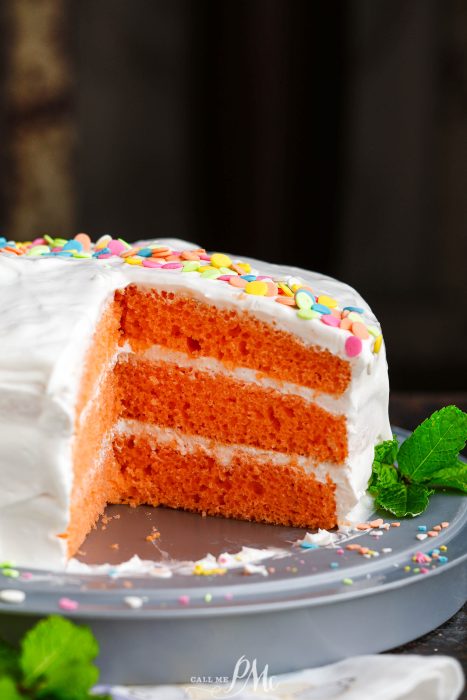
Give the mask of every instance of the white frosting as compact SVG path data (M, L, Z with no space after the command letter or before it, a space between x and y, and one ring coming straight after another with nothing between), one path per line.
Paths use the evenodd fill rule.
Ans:
M271 298L248 295L224 282L204 279L197 274L146 268L126 264L119 258L87 260L23 257L2 253L0 257L0 298L3 304L0 319L0 559L13 558L19 565L57 568L65 562L65 542L56 536L67 529L72 485L71 449L73 437L76 400L85 356L98 320L116 290L132 283L159 289L169 289L222 308L248 311L261 320L295 335L308 345L318 345L349 361L352 369L352 383L341 400L346 414L349 438L349 458L346 467L346 482L340 491L353 506L364 491L370 472L373 447L376 442L391 436L387 413L388 383L384 343L378 355L372 352L374 338L364 341L361 355L350 360L345 354L344 345L349 332L327 326L318 320L306 321L298 318L295 310L277 303ZM380 328L367 303L352 288L328 277L296 268L275 266L236 256L231 257L249 262L261 274L283 278L298 277L310 285L316 294L326 294L337 299L340 307L348 305L363 307L365 322ZM193 244L171 239L160 239L161 244L180 249L195 248ZM332 397L320 396L321 405L340 407ZM285 384L280 390L293 391L293 385Z

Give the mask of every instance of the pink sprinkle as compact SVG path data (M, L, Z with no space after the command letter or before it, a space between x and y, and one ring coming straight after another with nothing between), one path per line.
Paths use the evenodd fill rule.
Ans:
M179 269L183 268L183 264L179 262L170 262L162 265L162 269Z
M33 574L30 572L23 572L21 575L21 579L24 580L30 580L33 578Z
M231 278L232 277L236 275L220 275L217 279L222 281L226 281L228 282Z
M425 574L429 573L429 569L424 567L420 568L420 574Z
M336 327L338 327L340 323L340 319L339 319L333 315L327 314L329 315L324 315L321 317L321 321L325 324L329 326Z
M33 240L32 245L44 245L45 243L45 239L43 238L37 238Z
M358 356L361 352L362 348L362 343L361 339L357 337L352 335L352 336L348 337L345 343L345 348L346 354L350 357L354 357Z
M158 268L162 268L162 264L157 262L158 261L146 258L142 260L142 266L149 268L153 268L157 269Z
M209 261L211 260L211 256L206 254L200 254L199 256L201 260Z
M119 254L127 249L120 241L113 239L108 243L106 247L110 250L113 255L119 255Z
M58 604L61 609L67 611L73 611L78 609L79 605L77 601L64 597L60 599Z
M341 548L340 548L336 550L336 554L338 555L342 555L344 554L344 550Z
M225 599L230 601L231 600L232 600L234 596L233 595L233 594L229 592L224 595L224 597Z
M187 595L181 595L178 600L181 605L188 605L190 601L190 597Z
M110 253L103 253L105 254L100 254L98 255L98 259L107 259L112 257L112 254Z
M62 246L58 246L60 247L56 247L52 248L52 252L58 252L62 250Z
M272 281L270 276L257 276L256 279L256 281L267 280Z

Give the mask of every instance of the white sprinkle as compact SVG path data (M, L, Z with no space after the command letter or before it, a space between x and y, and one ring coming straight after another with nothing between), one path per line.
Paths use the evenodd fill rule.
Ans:
M372 530L369 534L373 536L378 537L382 536L384 533L380 530Z
M383 547L382 552L386 554L387 553L391 553L393 551L392 548L390 548L386 547L388 548L384 548Z
M420 533L416 535L416 538L421 541L427 539L428 535L423 533Z
M0 601L7 603L14 604L20 604L24 602L26 595L23 591L19 590L11 589L0 590Z
M140 597L136 596L128 596L124 598L124 602L125 602L127 606L133 609L138 609L142 607L144 602L144 599Z

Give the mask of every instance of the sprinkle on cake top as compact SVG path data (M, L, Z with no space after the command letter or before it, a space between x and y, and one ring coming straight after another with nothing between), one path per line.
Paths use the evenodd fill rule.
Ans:
M190 274L215 283L229 284L246 294L270 298L271 302L291 307L289 311L305 322L314 320L346 333L345 350L348 357L356 357L362 352L363 342L371 343L373 352L377 354L382 346L382 336L379 328L366 323L363 316L363 308L355 306L340 306L338 300L325 294L315 294L312 288L299 278L288 275L278 276L266 276L255 272L249 263L235 260L223 253L207 253L205 249L177 250L159 243L142 243L130 244L120 238L115 239L108 235L101 236L94 244L86 233L80 233L70 240L45 235L30 242L14 242L0 236L0 254L30 258L48 258L53 257L86 260L111 260L125 264L140 266L152 270L156 275L159 270L171 271L175 274Z

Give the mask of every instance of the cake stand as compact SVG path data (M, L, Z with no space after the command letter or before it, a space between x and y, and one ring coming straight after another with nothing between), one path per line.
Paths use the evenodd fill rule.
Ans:
M19 606L0 602L0 635L14 642L41 617L55 613L67 615L76 622L90 625L100 644L101 681L116 684L159 684L191 681L192 677L231 678L237 661L243 657L252 665L255 660L258 674L268 665L268 676L333 662L352 655L381 652L413 640L442 624L463 605L467 597L467 498L451 493L439 493L432 497L428 510L419 518L402 520L399 527L391 527L378 537L365 532L351 541L378 553L367 557L346 548L350 540L336 542L332 546L304 550L295 543L305 535L305 530L207 517L162 508L110 506L105 519L84 543L81 559L89 564L108 562L117 565L137 553L142 559L164 561L201 559L206 553L237 552L243 547L272 548L281 555L261 561L267 569L245 575L242 568L229 570L223 575L185 575L175 572L171 578L146 576L23 571L17 579L2 578L0 588L22 589L27 597ZM435 537L418 540L419 526L432 527L447 520L450 524ZM426 554L436 548L440 555L427 564L412 561L417 552ZM75 602L76 609L66 613L58 606L63 597ZM156 527L161 537L149 542L145 536ZM394 428L401 440L410 433Z

